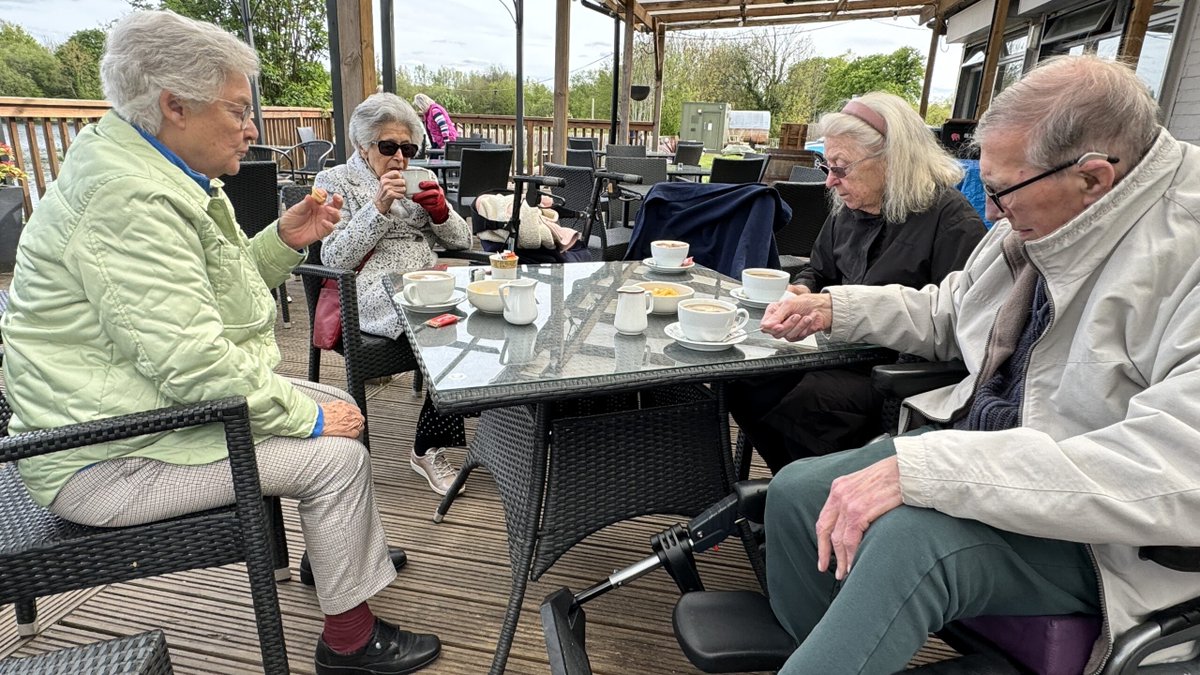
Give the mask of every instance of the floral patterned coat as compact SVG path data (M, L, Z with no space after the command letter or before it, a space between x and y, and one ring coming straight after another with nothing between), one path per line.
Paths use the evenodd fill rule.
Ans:
M322 243L321 258L325 265L345 269L355 269L372 249L375 253L359 273L357 284L361 330L395 339L403 332L402 323L381 281L390 272L403 273L432 266L438 259L431 246L438 244L449 250L464 250L471 246L471 229L463 218L451 209L449 218L443 224L434 224L426 211L407 198L395 200L388 214L380 214L373 202L379 186L378 178L363 158L355 152L347 163L319 172L313 184L343 197L342 219Z

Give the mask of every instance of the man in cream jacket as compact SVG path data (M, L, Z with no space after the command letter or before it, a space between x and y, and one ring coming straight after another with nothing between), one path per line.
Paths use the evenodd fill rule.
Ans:
M901 670L929 633L956 619L988 615L1096 614L1105 620L1085 672L1098 672L1110 655L1113 638L1156 610L1200 594L1200 574L1177 572L1138 558L1141 545L1195 546L1200 540L1200 382L1200 150L1176 140L1157 123L1157 104L1129 68L1093 57L1068 57L1043 64L998 96L977 127L982 176L989 198L987 219L997 222L961 270L926 288L843 286L774 303L762 321L766 332L793 340L821 330L838 340L867 341L934 360L963 359L970 373L960 384L907 399L903 424L918 416L927 424L901 437L832 456L794 463L774 479L767 501L768 581L774 612L800 645L781 673L890 673Z

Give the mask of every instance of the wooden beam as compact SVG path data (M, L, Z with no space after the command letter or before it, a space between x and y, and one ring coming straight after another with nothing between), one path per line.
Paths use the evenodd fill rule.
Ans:
M363 33L358 3L344 2L335 2L336 8L336 17L339 47L338 62L330 65L338 70L339 78L333 80L336 85L340 80L340 86L334 89L333 95L341 98L342 121L343 133L352 112L365 97L374 91L364 92L363 86L365 79L363 72ZM368 25L365 32L369 37L373 29ZM352 149L348 148L344 151L348 157Z
M692 7L654 13L657 21L669 23L679 21L707 21L731 18L741 18L744 14L747 18L795 16L799 17L829 13L828 20L834 20L838 13L848 16L855 11L881 9L906 10L921 9L922 5L915 3L911 0L851 0L847 2L842 0L809 3L805 5L788 5L764 7L746 6L744 10L740 7L713 9L697 11Z
M743 23L740 19L735 19L711 21L687 21L673 22L660 19L660 23L668 30L682 30L732 28L829 22L827 15L809 15L780 18L750 18ZM900 16L910 16L917 15L921 9L914 7L909 9L885 10L858 13L851 16L843 16L838 19L845 21L859 19L888 18Z
M1122 35L1119 56L1131 66L1136 68L1152 11L1154 0L1134 0Z
M555 38L554 83L554 120L552 134L553 141L552 156L555 163L566 164L568 140L569 94L569 61L571 0L557 0Z
M995 6L993 10L992 22L982 74L982 81L974 119L979 119L989 107L995 84L999 55L1003 44L1005 28L1009 5L1009 0L995 0Z
M665 29L660 25L655 27L654 40L655 80L654 84L652 118L653 127L652 136L652 148L656 150L659 148L663 94L663 76L665 53Z
M617 145L629 144L629 128L631 108L630 88L633 83L632 80L634 25L635 20L633 3L629 2L625 7L621 82L619 90L619 121Z
M922 92L919 109L920 116L924 119L927 113L936 55L938 50L939 38L945 31L945 23L941 16L937 16L931 31L931 39L928 53Z
M644 32L652 32L655 24L655 19L644 8L637 0L604 0L604 5L618 15L625 15L628 8L632 7L634 16Z
M359 39L362 64L362 89L364 98L376 92L378 84L375 68L372 6L374 0L358 0L359 24L363 28L360 32Z
M922 11L920 17L920 23L925 24L931 21L937 16L948 17L961 10L981 0L935 0L928 3L926 7Z

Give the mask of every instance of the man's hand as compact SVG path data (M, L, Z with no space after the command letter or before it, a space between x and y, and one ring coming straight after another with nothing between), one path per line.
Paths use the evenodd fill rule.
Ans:
M364 424L364 417L356 405L343 401L334 401L327 403L321 404L324 418L324 424L322 435L357 438L361 435Z
M406 182L401 171L393 170L386 173L380 177L380 184L373 202L380 214L387 215L393 202L404 197L406 190Z
M828 330L832 322L832 308L831 297L825 293L802 293L770 304L765 311L761 324L763 331L775 337L796 341L818 332Z
M857 550L869 525L883 515L902 504L898 459L894 455L854 473L834 479L829 496L816 522L818 571L828 571L831 552L836 559L837 566L835 578L843 581L849 572Z
M303 200L290 208L281 215L278 222L278 233L281 240L290 248L301 249L327 236L341 218L340 211L344 201L340 195L334 194L328 203L323 204L309 194Z
M442 224L449 218L449 208L445 200L444 194L437 181L421 181L418 187L422 190L413 196L412 200L430 214L431 219L434 224Z

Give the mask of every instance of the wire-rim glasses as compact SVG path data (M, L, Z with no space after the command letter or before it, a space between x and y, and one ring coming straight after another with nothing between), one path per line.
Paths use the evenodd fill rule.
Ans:
M414 158L419 149L417 145L408 142L402 143L391 140L378 140L371 143L376 145L380 153L385 156L394 156L399 151L405 159L409 159Z
M999 191L994 191L989 187L985 185L983 189L986 195L1001 212L1006 211L999 199L1036 182L1069 168L1094 159L1103 159L1111 164L1116 164L1120 161L1118 157L1110 156L1104 152L1093 151L1085 153L1076 159L1057 166L1017 184Z
M241 113L235 113L231 110L228 112L240 116L241 124L241 129L244 131L247 127L254 111L252 104L246 104L244 105L235 101L219 98L215 98L216 101L242 107Z
M814 163L815 167L819 169L827 175L832 175L839 180L845 178L849 172L855 165L878 156L879 155L870 155L849 163L843 166L834 166L819 158Z

